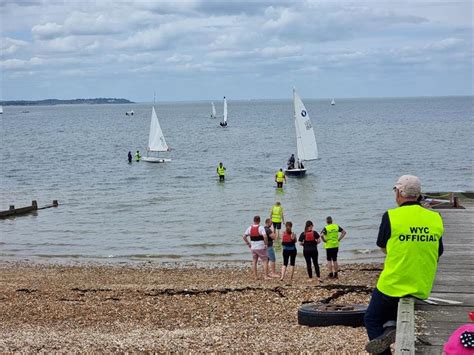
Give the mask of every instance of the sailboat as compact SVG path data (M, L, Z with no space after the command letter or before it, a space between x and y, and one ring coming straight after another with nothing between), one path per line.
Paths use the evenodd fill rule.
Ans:
M227 104L226 97L224 97L223 110L223 121L219 123L221 127L227 127Z
M146 156L141 159L146 162L155 163L162 163L169 162L172 160L170 159L159 158L149 155L153 152L164 152L170 150L166 142L155 111L155 109L153 106L152 111L150 126L149 138Z
M335 102L334 97L331 102L331 105L335 105Z
M215 106L213 101L211 104L212 105L212 109L210 117L211 119L215 119L217 117L216 115L216 111Z
M0 105L0 114L3 114L3 107L4 106Z
M289 168L285 170L285 175L302 176L307 172L303 165L303 162L318 159L318 151L313 128L309 115L302 101L296 92L297 91L293 88L294 118L296 135L297 149L297 158L296 165L287 167Z

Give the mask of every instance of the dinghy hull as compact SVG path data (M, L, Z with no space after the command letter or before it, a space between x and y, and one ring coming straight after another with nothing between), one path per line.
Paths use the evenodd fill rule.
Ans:
M286 169L285 171L285 175L289 176L293 176L300 177L304 176L306 172L306 169L304 168L302 169Z
M143 161L151 163L162 163L171 162L171 159L167 159L152 157L143 157L142 160Z

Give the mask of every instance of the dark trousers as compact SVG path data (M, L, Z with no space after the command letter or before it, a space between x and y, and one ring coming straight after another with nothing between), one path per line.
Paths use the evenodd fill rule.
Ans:
M288 263L289 261L291 266L295 266L296 256L297 256L297 252L296 248L291 250L283 249L283 264L284 266L288 266Z
M388 321L396 321L399 297L391 297L384 294L375 287L369 305L365 314L364 321L368 336L370 340L382 335L384 330L383 325ZM381 354L391 354L390 349Z
M311 263L312 261L315 269L316 277L320 278L320 271L318 263L318 253L317 249L313 250L305 250L304 248L303 253L306 262L307 270L307 271L309 278L312 278L312 267Z
M225 180L225 176L223 175L219 175L219 181L224 181Z

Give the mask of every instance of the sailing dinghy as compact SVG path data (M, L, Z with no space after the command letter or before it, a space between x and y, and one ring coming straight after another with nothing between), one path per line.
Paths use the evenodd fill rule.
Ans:
M318 151L313 128L309 115L302 101L296 92L297 91L293 88L294 118L296 135L297 149L297 160L296 165L292 168L285 169L285 175L302 176L307 172L303 165L303 162L318 159Z
M217 117L216 115L216 111L215 106L213 101L211 104L212 105L212 109L210 117L211 119L215 119Z
M152 111L150 126L149 138L146 156L141 159L146 162L155 163L161 163L170 162L172 159L165 159L152 156L151 153L156 152L164 152L170 150L166 142L155 111L153 106Z
M227 104L226 97L224 97L223 110L223 121L219 123L221 127L227 127Z
M332 99L331 104L332 105L334 106L335 105L335 101L336 100Z

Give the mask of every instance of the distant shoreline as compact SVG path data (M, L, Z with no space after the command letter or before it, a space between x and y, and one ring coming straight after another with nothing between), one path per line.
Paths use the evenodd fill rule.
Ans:
M88 99L80 99L62 100L56 99L34 100L20 100L0 101L0 105L7 106L34 106L53 105L76 104L133 104L134 102L127 99L119 98L92 98Z

